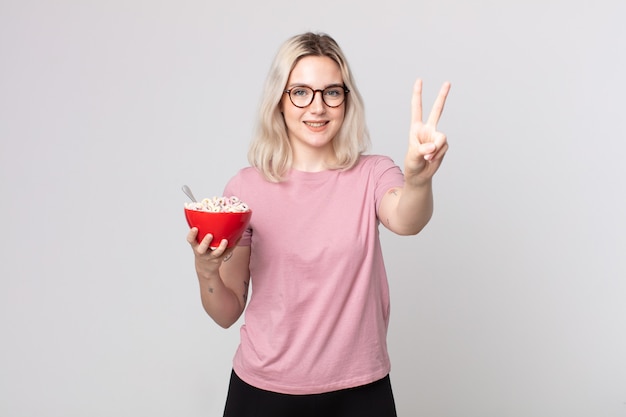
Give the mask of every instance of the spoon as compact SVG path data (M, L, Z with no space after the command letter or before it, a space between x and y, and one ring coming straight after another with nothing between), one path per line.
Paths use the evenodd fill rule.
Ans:
M190 198L192 202L197 202L197 201L193 194L191 190L187 185L183 185L182 187L182 191Z

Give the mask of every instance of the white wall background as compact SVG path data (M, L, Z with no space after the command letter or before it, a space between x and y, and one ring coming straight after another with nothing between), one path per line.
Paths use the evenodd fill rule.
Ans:
M402 162L408 130L411 85L418 75L425 80L425 104L429 106L443 80L454 83L441 124L452 146L436 179L436 215L422 235L408 238L383 233L392 290L393 313L389 339L393 366L392 377L400 416L461 417L626 417L626 315L625 80L626 7L621 1L483 0L348 2L322 0L305 3L282 0L255 2L112 0L0 0L0 240L0 415L8 417L221 416L238 330L217 328L201 309L183 215L181 184L188 183L200 197L220 194L227 179L246 163L245 156L263 80L277 47L287 37L306 30L326 31L336 38L347 54L365 99L374 150Z

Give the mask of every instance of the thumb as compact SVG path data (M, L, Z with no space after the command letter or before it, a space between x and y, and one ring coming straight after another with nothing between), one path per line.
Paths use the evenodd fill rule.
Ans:
M420 144L419 149L418 151L420 155L424 155L425 156L432 153L436 152L437 148L435 144L431 142L429 143Z

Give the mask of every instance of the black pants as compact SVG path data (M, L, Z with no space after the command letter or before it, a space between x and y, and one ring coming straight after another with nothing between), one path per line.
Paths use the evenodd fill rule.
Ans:
M320 394L306 395L293 395L277 393L256 388L243 381L232 371L229 389L224 413L224 417L397 417L389 376L375 382L362 386Z

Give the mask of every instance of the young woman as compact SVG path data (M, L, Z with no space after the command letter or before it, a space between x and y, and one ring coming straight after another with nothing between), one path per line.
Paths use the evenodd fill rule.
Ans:
M343 52L332 38L324 34L306 33L290 38L280 49L269 71L259 115L258 129L248 154L251 166L242 169L228 182L223 195L237 196L254 210L248 230L235 247L227 250L224 240L216 250L209 250L210 234L198 245L193 227L186 238L193 249L203 308L224 329L234 324L245 311L245 323L241 329L241 342L236 352L224 417L289 417L324 416L393 417L396 413L389 376L390 364L386 341L389 316L389 292L378 233L379 224L400 235L415 235L428 223L433 211L432 179L448 148L446 136L436 129L450 86L448 82L443 85L427 122L422 122L421 81L415 81L409 141L403 172L389 157L365 154L369 145L362 101ZM248 303L248 288L253 281L253 291Z

